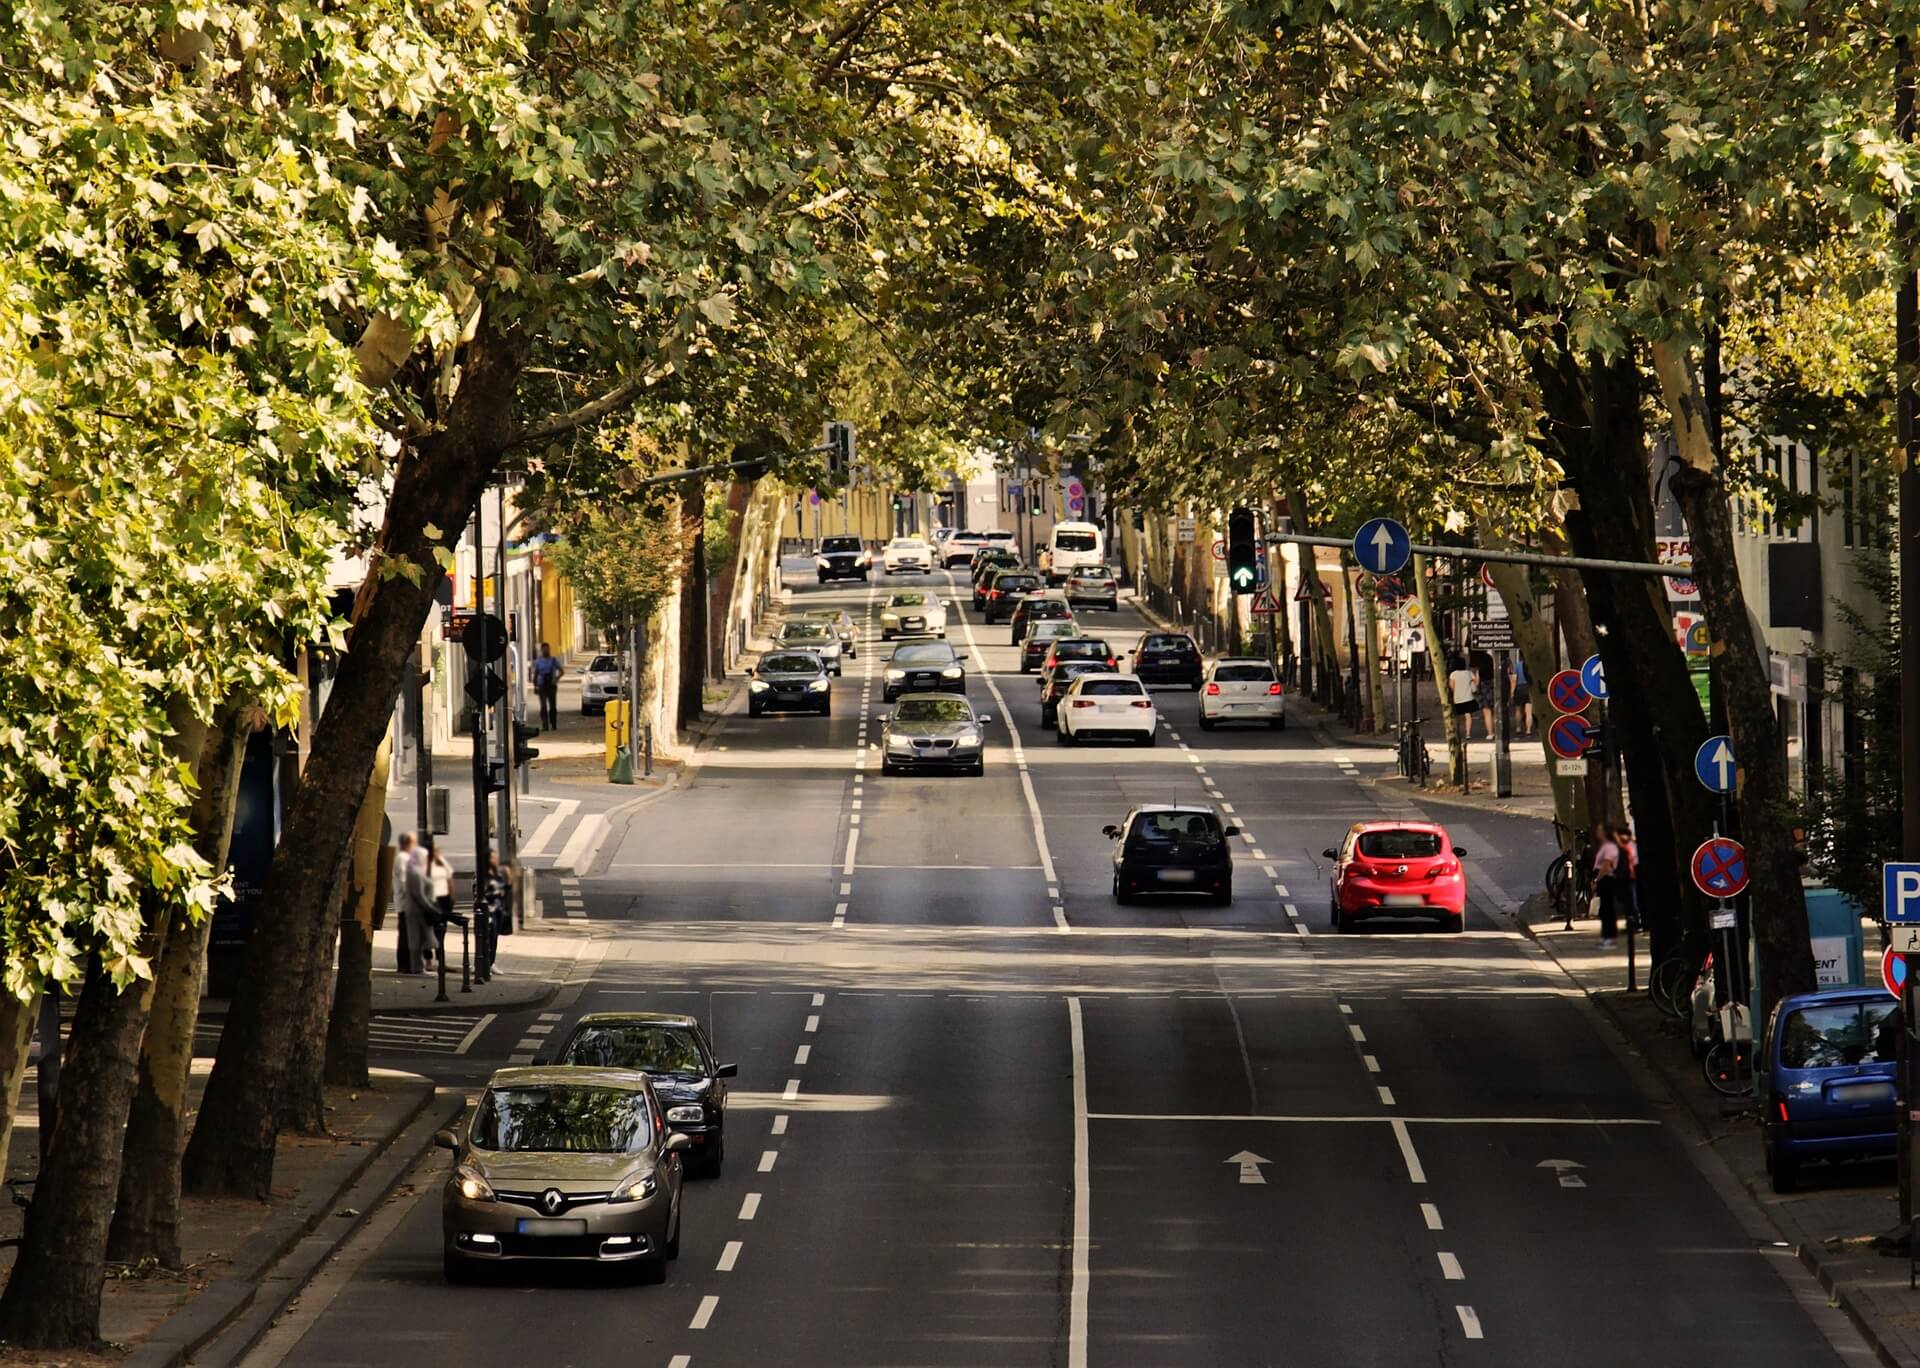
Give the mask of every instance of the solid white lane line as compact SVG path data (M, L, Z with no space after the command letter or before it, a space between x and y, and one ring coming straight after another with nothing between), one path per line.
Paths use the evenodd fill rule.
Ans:
M797 1048L794 1062L796 1066L805 1065L810 1059L811 1045L802 1045Z
M961 623L969 648L969 657L982 662L980 675L999 709L1000 717L1007 728L1038 855L1047 884L1054 885L1058 882L1047 841L1040 809L1028 769L1023 745L1012 712L991 673L984 668L984 659L974 635L972 621L963 615Z
M1464 1271L1456 1255L1450 1252L1442 1251L1437 1255L1444 1279L1449 1280L1464 1280L1465 1276Z
M1575 1127L1616 1126L1660 1127L1664 1122L1650 1118L1571 1116L1446 1116L1420 1115L1389 1118L1378 1114L1260 1114L1106 1112L1089 1114L1089 1120L1124 1122L1192 1123L1247 1122L1266 1124L1388 1124L1397 1130L1412 1125L1505 1126L1571 1126ZM1031 1001L1035 998L1011 998L1007 1000Z
M1381 1067L1376 1057L1370 1054L1367 1054L1363 1056L1363 1062L1367 1070L1371 1073L1380 1073Z
M1399 1118L1393 1118L1390 1124L1408 1170L1409 1178L1412 1183L1423 1186L1426 1182L1426 1175L1412 1142L1410 1132L1405 1121Z
M1434 1231L1442 1230L1443 1226L1437 1206L1431 1203L1421 1203L1420 1207L1427 1229Z
M1083 1020L1080 999L1071 996L1067 999L1073 1078L1074 1157L1073 1162L1074 1195L1069 1310L1068 1368L1087 1368L1090 1265L1090 1151Z
M753 1191L745 1195L737 1219L743 1221L750 1221L755 1218L761 1202L761 1194Z
M811 1005L818 1007L824 1005L825 1001L825 997L824 993L816 993L812 995Z
M788 1079L782 1095L782 1100L787 1101L797 1100L801 1085L801 1079Z
M1382 1085L1377 1087L1377 1092L1382 1105L1391 1106L1395 1105L1395 1101L1392 1093L1389 1087Z
M809 1015L803 1027L803 1033L815 1033L818 1029L820 1018L818 1015Z
M564 799L559 802L554 811L546 816L534 830L528 842L521 847L520 854L525 857L538 857L543 855L560 828L580 806L580 800Z
M694 1330L702 1330L707 1328L717 1307L719 1298L715 1295L708 1295L703 1297L688 1327Z
M773 1119L771 1134L776 1136L786 1134L790 1116L786 1114L777 1114Z
M1460 1321L1465 1338L1476 1340L1483 1339L1484 1335L1479 1318L1473 1307L1461 1305L1455 1308Z
M771 1172L777 1161L778 1152L770 1150L762 1152L756 1170L761 1173Z
M732 1272L743 1247L743 1242L736 1240L726 1242L716 1266L716 1272Z
M1365 1043L1366 1037L1363 1028L1356 1024L1350 1024L1348 1028L1350 1035L1354 1042L1359 1043Z
M457 1055L465 1054L488 1025L496 1019L496 1014L486 1014L471 1029L452 1052Z

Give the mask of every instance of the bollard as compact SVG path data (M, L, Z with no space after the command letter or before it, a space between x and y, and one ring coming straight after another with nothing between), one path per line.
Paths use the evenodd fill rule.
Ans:
M461 991L466 994L472 992L471 973L471 938L470 934L472 917L461 919L462 945L463 957ZM480 905L476 902L476 908Z

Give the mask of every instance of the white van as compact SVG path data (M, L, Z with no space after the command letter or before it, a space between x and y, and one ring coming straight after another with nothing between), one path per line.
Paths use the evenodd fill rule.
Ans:
M1055 524L1048 547L1042 556L1042 564L1050 584L1060 583L1076 569L1099 567L1105 564L1104 537L1099 527L1092 523L1068 521Z

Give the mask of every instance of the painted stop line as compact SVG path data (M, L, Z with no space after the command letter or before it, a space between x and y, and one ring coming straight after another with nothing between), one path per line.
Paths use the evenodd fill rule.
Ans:
M1691 863L1692 874L1697 887L1708 896L1725 899L1737 896L1747 888L1749 881L1745 849L1741 843L1726 837L1714 837L1702 843L1695 851Z
M1558 712L1570 714L1583 713L1592 701L1592 697L1582 679L1580 670L1564 669L1555 674L1548 685L1549 699Z

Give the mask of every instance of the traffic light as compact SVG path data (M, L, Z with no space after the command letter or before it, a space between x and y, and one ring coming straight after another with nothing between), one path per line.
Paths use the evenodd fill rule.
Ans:
M467 671L465 691L476 704L483 707L499 702L506 692L506 682L493 666L504 657L506 648L506 629L500 619L491 614L477 614L468 620L462 629L460 640L465 652Z
M1030 497L1031 515L1036 516L1044 516L1045 510L1044 487L1036 483L1032 487Z
M540 751L529 743L540 734L540 729L517 719L513 722L514 742L514 756L516 764L524 764L538 757Z
M892 496L892 507L895 512L901 511L905 505L905 501L902 495L896 494Z
M1237 507L1230 512L1228 534L1228 573L1232 590L1237 594L1254 592L1258 582L1257 549L1254 514L1249 508Z
M853 425L845 422L830 422L826 424L825 445L828 450L827 482L832 485L843 487L849 483L854 459L855 438Z

